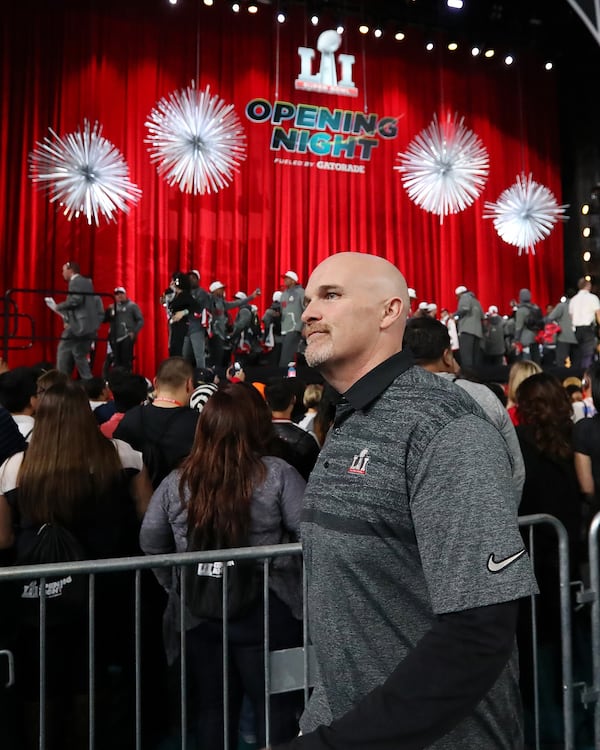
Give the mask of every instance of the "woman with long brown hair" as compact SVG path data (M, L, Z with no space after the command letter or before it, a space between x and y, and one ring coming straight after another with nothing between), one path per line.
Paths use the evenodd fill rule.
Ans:
M581 520L582 516L582 500L576 477L572 444L573 423L571 402L565 389L557 378L547 373L540 373L529 376L520 383L516 393L518 425L516 429L524 459L526 474L519 516L542 513L549 514L563 523L569 535L571 571L571 580L579 578ZM541 525L534 528L534 545L532 557L540 594L537 604L538 619L543 625L538 631L538 656L544 689L540 700L542 742L558 742L562 735L560 690L545 689L548 685L560 685L560 630L559 557L556 531L548 525ZM526 720L526 737L534 744L533 727L529 725L533 714L533 667L531 662L530 617L528 604L523 600L518 636L521 661L521 681ZM524 540L528 547L528 533L523 531Z
M137 527L151 495L151 487L139 453L123 442L107 440L100 432L83 389L73 380L49 386L40 400L29 447L6 460L0 468L0 547L13 550L17 564L28 558L22 556L35 545L40 530L48 525L65 530L74 537L82 558L95 559L137 554ZM87 698L87 606L58 613L59 602L48 600L46 681L49 715L53 718L47 722L47 748L83 746L87 738L86 711L81 709ZM115 617L115 610L122 615L130 597L122 577L99 576L96 585L96 684L99 695L110 678L109 663L117 664L126 641L124 621ZM39 692L38 633L37 624L29 621L25 609L29 595L22 585L10 610L18 614L19 638L15 646L21 703L26 713L20 723L25 734L21 747L37 747L36 701Z
M189 550L188 539L199 533L207 542L203 548L225 548L274 544L296 540L299 534L300 513L305 483L296 470L280 458L265 455L272 431L268 408L256 390L241 384L227 383L208 400L199 419L192 451L179 469L171 473L154 493L142 526L140 542L147 555ZM198 745L213 750L223 749L222 621L194 616L190 611L186 621L188 660ZM229 726L230 748L237 747L239 712L243 693L250 698L256 719L259 747L264 744L263 607L261 597L247 610L228 621L229 675ZM298 645L301 634L301 580L296 566L276 561L271 565L269 579L269 632L271 649L277 649ZM271 703L271 736L274 743L291 739L297 731L296 717L287 708L287 696L275 696ZM178 628L179 573L157 569L156 574L169 593L170 604L165 615L165 627L173 636ZM175 661L177 638L167 644L169 661Z

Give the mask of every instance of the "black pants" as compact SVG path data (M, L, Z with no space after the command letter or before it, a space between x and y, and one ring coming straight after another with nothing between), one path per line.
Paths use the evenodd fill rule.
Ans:
M224 750L223 663L222 621L207 621L187 632L187 654L190 679L191 703L194 709L192 720L196 722L197 747L213 750ZM261 602L250 614L239 620L228 622L228 691L229 711L228 716L229 746L226 750L236 750L238 743L238 725L242 699L245 693L251 702L257 724L257 739L259 748L265 746L265 712L263 634L263 608ZM302 693L295 692L271 696L270 742L274 744L290 741L298 734L298 717L302 704ZM270 650L299 646L302 641L302 624L292 616L288 607L271 592L269 599L270 635Z
M133 358L134 342L128 335L126 338L120 341L111 342L111 346L113 351L114 361L114 366L121 367L129 371L131 371L133 367Z

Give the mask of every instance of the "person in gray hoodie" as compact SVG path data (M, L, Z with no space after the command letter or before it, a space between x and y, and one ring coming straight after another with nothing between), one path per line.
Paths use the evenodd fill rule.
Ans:
M571 316L569 309L569 299L572 295L567 292L566 296L562 297L558 304L551 311L546 318L550 322L554 321L560 326L560 330L557 335L556 344L556 364L561 367L565 366L565 362L568 356L572 360L577 341Z
M535 362L541 364L540 348L536 341L537 331L533 330L527 326L527 320L530 314L537 306L531 302L531 294L530 290L526 288L522 288L519 292L519 301L515 313L515 341L521 345L522 349L521 359L530 360Z
M483 310L474 293L461 285L454 290L458 298L458 308L454 316L457 320L459 343L460 364L463 370L472 370L480 364L482 354L483 332Z

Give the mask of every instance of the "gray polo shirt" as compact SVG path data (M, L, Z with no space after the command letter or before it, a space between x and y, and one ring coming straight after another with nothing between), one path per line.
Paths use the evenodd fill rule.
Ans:
M308 576L309 633L317 651L318 677L316 687L300 725L306 733L343 715L376 686L381 685L432 625L436 615L510 601L526 596L536 590L530 563L524 551L517 520L518 499L505 440L474 400L459 387L413 365L409 354L401 351L356 383L338 406L334 424L313 471L305 494L302 533ZM521 738L516 652L498 680L473 713L431 747L457 750L467 748L518 748Z

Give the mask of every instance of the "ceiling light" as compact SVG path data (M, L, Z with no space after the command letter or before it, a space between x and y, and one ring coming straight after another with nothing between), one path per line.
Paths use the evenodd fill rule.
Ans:
M589 262L591 259L591 252L588 250L589 251L585 251L583 255L583 261L585 262Z
M311 22L313 26L317 26L319 22L319 18L316 14L311 17Z
M344 33L344 26L341 24L339 24L336 28L337 33L341 35L342 34Z
M432 51L434 49L434 45L432 42L428 42L426 46L426 50L428 51Z
M581 213L584 215L586 215L589 213L590 209L590 208L589 204L583 204L581 209Z
M236 2L235 1L232 5L232 11L236 13L239 13L240 9L240 4Z
M495 55L495 51L493 49L489 49L485 51L484 56L487 58L491 58Z
M214 1L215 0L203 0L204 4L207 6L212 6Z
M458 44L455 42L450 42L448 45L448 50L451 51L456 51L458 48Z
M285 13L281 12L279 12L277 16L277 21L281 24L282 24L286 21L286 17Z
M584 227L583 231L582 232L583 237L588 238L589 238L591 234L591 231L590 227Z
M375 28L374 32L374 36L377 38L381 38L383 34L383 32L381 28Z
M369 28L367 25L363 24L359 26L359 32L362 34L367 34L369 30Z
M472 48L471 52L472 56L476 57L477 56L479 55L481 51L480 48L475 46L475 47Z
M403 41L405 39L405 35L403 32L399 31L394 35L395 40L399 41Z
M254 3L250 3L247 8L248 12L248 13L255 14L258 12L258 6Z
M591 276L589 275L587 275L584 277L586 281L591 281Z
M552 70L553 66L553 63L551 62L547 62L544 67L547 71Z
M463 0L447 0L447 5L449 8L456 9L462 9L463 7Z
M505 64L508 66L510 66L514 61L514 60L513 56L509 55L507 55L504 60Z

